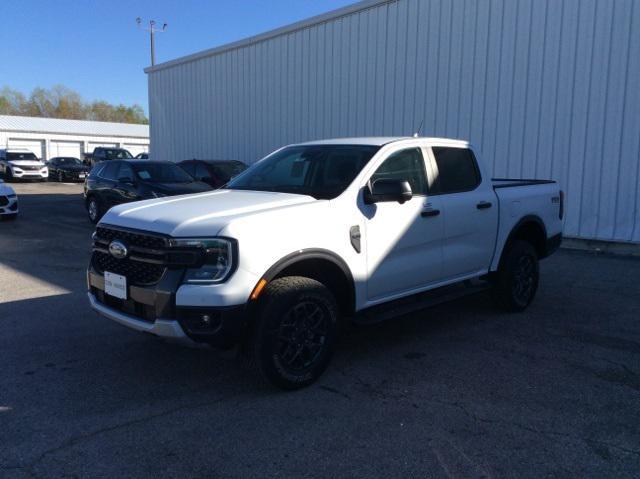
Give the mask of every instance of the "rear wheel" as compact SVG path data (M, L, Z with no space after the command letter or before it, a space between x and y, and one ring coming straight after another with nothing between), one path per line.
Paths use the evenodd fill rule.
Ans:
M495 301L500 308L509 311L523 311L533 301L538 287L539 279L539 264L537 254L534 248L530 243L520 240L514 240L503 255L495 280L493 292Z
M292 276L277 279L269 283L259 301L258 311L251 338L250 351L253 361L265 379L277 387L288 390L298 389L307 386L316 381L328 366L335 347L339 314L335 299L326 287L319 282L309 278Z
M99 221L102 215L102 208L99 201L96 197L92 196L87 200L87 210L90 221L95 224Z

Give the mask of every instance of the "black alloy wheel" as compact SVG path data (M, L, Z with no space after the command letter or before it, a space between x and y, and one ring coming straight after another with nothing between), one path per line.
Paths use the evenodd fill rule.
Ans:
M275 279L268 284L258 301L256 315L250 336L249 351L251 358L265 379L277 387L288 390L298 389L309 385L316 381L328 366L333 353L338 331L339 312L334 296L321 282L297 275Z

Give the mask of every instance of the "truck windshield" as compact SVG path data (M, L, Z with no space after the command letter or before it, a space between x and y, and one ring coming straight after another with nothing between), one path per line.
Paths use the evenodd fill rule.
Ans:
M379 146L363 145L302 145L284 148L260 161L229 182L225 188L241 190L268 191L306 195L319 199L333 199L342 193L351 183L364 166L380 148Z
M132 159L133 157L129 151L128 150L120 149L105 149L104 151L105 155L105 159L106 158L110 160L115 159Z

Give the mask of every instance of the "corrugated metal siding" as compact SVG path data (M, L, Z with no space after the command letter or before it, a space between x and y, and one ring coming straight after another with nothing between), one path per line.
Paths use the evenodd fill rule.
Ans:
M640 2L633 0L401 0L366 4L367 8L222 52L151 70L149 76L152 149L154 156L178 161L185 158L235 158L251 163L283 144L320 138L362 135L409 135L424 121L422 135L468 139L478 146L494 175L557 179L568 194L567 236L607 240L640 242Z

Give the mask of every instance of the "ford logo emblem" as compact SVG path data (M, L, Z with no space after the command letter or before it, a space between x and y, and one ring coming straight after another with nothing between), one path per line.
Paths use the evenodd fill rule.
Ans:
M128 253L128 250L125 244L118 240L115 240L110 243L108 248L110 253L114 258L119 259L125 259Z

